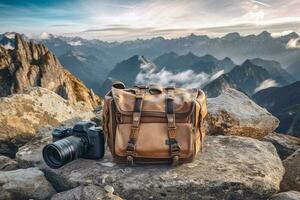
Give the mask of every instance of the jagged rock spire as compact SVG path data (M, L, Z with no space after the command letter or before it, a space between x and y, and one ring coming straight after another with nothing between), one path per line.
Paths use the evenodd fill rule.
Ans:
M73 104L75 104L80 101L84 102L93 109L100 101L100 99L84 85L81 81L74 77L71 73L64 69L55 55L50 51L47 48L44 44L36 44L31 41L27 41L19 34L15 34L15 48L12 52L0 47L0 71L1 69L0 78L0 96L6 96L15 93L22 93L26 88L38 86L51 90L68 100Z

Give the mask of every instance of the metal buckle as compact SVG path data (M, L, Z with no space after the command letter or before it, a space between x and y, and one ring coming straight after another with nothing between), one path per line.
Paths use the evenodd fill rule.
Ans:
M130 155L126 157L127 161L127 163L129 166L133 166L133 157Z
M175 156L173 156L172 159L172 166L177 166L179 163L179 156L177 155Z
M175 144L171 144L171 155L178 155L180 151L181 148L180 147L177 142L177 140Z

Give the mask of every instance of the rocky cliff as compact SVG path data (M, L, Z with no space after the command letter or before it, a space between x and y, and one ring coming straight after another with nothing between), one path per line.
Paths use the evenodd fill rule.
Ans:
M15 48L12 50L8 50L0 45L0 96L7 96L14 93L23 93L26 88L36 86L42 87L53 91L64 98L68 100L71 104L75 104L80 101L84 102L92 109L101 102L98 96L94 95L93 91L85 87L83 83L72 75L71 73L64 69L54 54L49 51L43 44L35 44L35 43L26 41L21 35L15 33Z

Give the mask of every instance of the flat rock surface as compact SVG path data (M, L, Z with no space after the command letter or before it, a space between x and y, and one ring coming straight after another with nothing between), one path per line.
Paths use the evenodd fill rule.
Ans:
M286 192L283 192L276 194L269 199L271 200L300 200L300 192L298 191L290 191Z
M279 124L279 120L275 117L270 114L267 110L259 106L246 95L234 89L228 89L219 96L215 98L208 98L208 110L209 112L207 118L208 130L208 134L215 135L232 135L245 136L260 139L269 133L274 131Z
M0 200L21 199L45 199L50 197L56 193L52 185L48 182L44 176L43 172L36 168L30 168L26 169L22 169L11 171L0 171Z
M278 154L282 160L286 159L288 157L300 148L300 138L294 137L289 135L276 133L270 133L261 140L265 141L270 142L274 145L276 149Z
M104 191L101 187L93 185L89 185L87 186L79 186L75 188L64 192L58 193L52 196L51 200L78 200L82 199L87 200L121 200L123 199L111 193L108 193Z
M293 190L300 191L300 149L297 150L297 151L293 153L293 154L283 161L283 164L285 169L285 173L283 179L281 183L281 190L286 191Z
M267 142L262 142L251 138L232 136L208 136L205 143L205 148L203 153L199 155L193 163L184 164L174 168L170 166L142 166L128 167L125 165L119 165L114 163L109 153L100 161L79 159L57 170L51 169L46 166L42 166L44 172L47 178L58 191L62 191L74 188L80 185L91 184L97 185L104 188L107 184L113 187L116 195L126 199L235 199L253 199L257 200L262 199L267 199L279 190L279 187L284 171L281 161L277 154L276 150L272 144Z

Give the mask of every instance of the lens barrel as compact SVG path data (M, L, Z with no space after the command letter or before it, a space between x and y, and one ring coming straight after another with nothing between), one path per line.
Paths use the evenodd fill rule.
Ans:
M67 163L79 158L87 151L88 145L87 139L85 137L71 136L70 136L63 139L57 141L53 143L46 145L43 149L43 156L44 160L49 167L54 168L59 168Z

